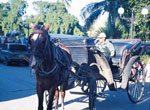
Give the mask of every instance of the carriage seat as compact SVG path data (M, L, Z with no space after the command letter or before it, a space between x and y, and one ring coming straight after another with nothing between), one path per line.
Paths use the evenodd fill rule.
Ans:
M116 66L120 66L122 62L122 58L124 54L125 50L131 48L132 45L126 42L112 42L112 43L114 46L115 50L115 54L112 58L112 65Z

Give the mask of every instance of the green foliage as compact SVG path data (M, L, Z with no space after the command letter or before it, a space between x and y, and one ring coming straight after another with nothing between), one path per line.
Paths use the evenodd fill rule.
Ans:
M141 41L150 41L150 14L149 12L148 16L144 18L141 14L141 11L143 7L147 6L150 12L150 1L148 0L114 0L107 0L109 3L107 7L108 7L109 15L109 19L107 25L106 23L107 27L105 28L100 28L96 33L96 35L102 31L106 32L109 38L122 38L127 39L131 37L130 34L130 23L132 23L125 20L121 19L118 13L118 9L121 5L125 10L124 16L128 18L131 18L131 9L133 9L134 13L134 18L136 19L134 23L134 28L133 30L134 34L134 38L139 38L143 40Z
M147 17L144 18L142 14L141 13L142 8L146 6L150 11L150 1L148 0L129 0L125 2L122 2L122 0L118 0L118 4L122 5L125 10L124 16L129 17L130 19L131 15L131 9L133 9L134 14L134 18L136 19L134 23L134 36L135 34L134 38L139 38L143 40L144 41L150 41L150 25L149 27L150 21L150 13L148 13ZM129 34L130 22L126 22L123 20L120 21L124 24L122 25L125 25L125 28ZM122 34L125 36L126 36L125 34L127 33Z
M9 31L13 31L11 30L17 31L21 31L22 35L27 35L32 32L29 28L29 23L32 22L36 23L40 21L44 22L45 26L47 24L51 24L51 28L50 28L49 32L54 33L66 34L70 34L82 36L86 34L85 29L80 27L78 20L69 14L68 13L66 9L64 4L59 3L51 3L47 2L39 1L34 2L34 6L37 12L37 16L31 16L27 18L26 19L26 25L24 25L22 20L22 16L26 13L27 3L25 0L9 0L10 3L1 3L0 6L0 35L6 34ZM118 8L122 5L125 10L124 16L130 18L131 16L131 10L132 8L135 13L134 14L135 19L137 19L134 23L135 29L134 33L135 37L133 38L139 38L143 40L144 41L150 41L150 13L148 13L148 16L144 19L140 19L144 17L141 14L141 8L147 6L150 11L150 1L148 0L107 0L109 4L108 5L108 10L110 14L109 19L107 23L107 27L98 30L96 34L96 36L99 32L103 31L106 32L109 38L130 38L130 22L120 19L118 12ZM62 0L65 4L67 0ZM92 26L91 29L92 31Z
M3 35L4 33L2 30L2 23L5 18L6 16L7 18L8 12L10 10L9 5L8 3L3 4L5 3L1 3L0 6L0 35Z
M36 24L39 21L41 21L45 23L46 24L50 24L51 26L49 30L49 32L54 33L64 34L79 35L83 36L83 33L80 28L79 25L78 21L74 17L69 14L68 13L66 9L64 4L58 3L54 3L44 2L36 1L38 2L34 2L34 3L36 10L40 13L32 19L35 19L33 20Z
M110 24L110 22L108 22L106 23L106 27L102 27L97 30L95 34L95 36L98 36L101 32L105 32L107 36L107 38L111 38L115 39L124 38L122 39L127 38L125 37L129 35L124 36L122 35L125 35L126 31L124 25L120 25L121 23L119 19L117 17L116 20L115 20L113 25L114 25L112 30L112 28Z
M100 27L95 34L96 37L100 32L104 32L106 33L108 38L128 38L129 34L129 30L128 27L129 27L128 25L124 25L125 22L124 21L120 21L119 16L117 12L119 7L120 7L120 4L116 1L109 0L108 2L110 3L108 4L106 9L109 13L108 21L107 22L105 26L107 27Z
M12 31L19 31L21 32L21 36L28 36L31 32L32 31L29 27L29 23L33 22L34 23L36 24L39 20L40 21L44 22L45 25L50 24L51 24L51 26L49 30L49 32L54 33L66 34L77 35L83 36L84 35L80 26L76 18L75 18L69 14L68 13L66 9L64 4L58 3L51 3L47 2L39 1L34 2L34 7L36 10L38 14L35 16L26 16L26 17L25 21L22 21L22 16L26 13L27 3L25 0L10 0L10 3L0 4L0 35L6 34L7 32Z
M10 3L3 4L3 6L4 7L0 8L1 12L3 10L5 11L3 15L2 14L1 24L2 30L4 33L5 34L10 31L23 31L22 16L24 15L26 7L27 7L27 3L23 0L10 0Z

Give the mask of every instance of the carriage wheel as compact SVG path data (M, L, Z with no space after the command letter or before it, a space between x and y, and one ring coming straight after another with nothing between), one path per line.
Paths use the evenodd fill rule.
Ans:
M45 93L45 100L47 106L49 102L49 92L47 90L43 93Z
M103 93L106 87L107 83L107 81L105 80L98 80L96 81L97 89L97 94L98 96L101 95L102 91Z
M101 75L100 74L100 68L97 63L92 63L91 62L90 67L95 75L96 79L97 90L98 91L96 92L101 94L105 89L107 85L107 80Z
M82 81L81 85L81 89L85 94L89 94L88 88L89 84L88 86L88 80L83 80L85 81Z
M107 84L107 80L101 75L100 74L99 72L100 70L99 66L95 63L91 63L90 66L90 67L92 70L93 74L96 78L96 83L97 87L96 85L97 89L98 90L96 90L98 94L97 93L98 97L105 89ZM88 94L88 82L89 81L85 80L82 82L82 86L81 90L86 94Z
M81 81L79 77L81 75L79 73L80 69L80 65L75 62L72 62L71 71L71 76L69 77L74 77L75 79L74 83L75 87L81 84Z
M144 90L145 75L143 73L143 65L142 65L140 60L135 60L133 63L133 65L128 65L131 66L130 75L129 82L128 80L127 90L128 96L131 102L135 103L139 102L143 94Z
M89 110L96 110L95 104L96 100L97 93L96 88L96 78L92 77L89 79L88 85L89 95L88 93L89 97Z

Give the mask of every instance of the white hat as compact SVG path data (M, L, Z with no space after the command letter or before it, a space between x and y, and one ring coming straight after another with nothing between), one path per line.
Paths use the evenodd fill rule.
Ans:
M99 34L98 38L102 38L102 37L106 38L106 34L103 32Z

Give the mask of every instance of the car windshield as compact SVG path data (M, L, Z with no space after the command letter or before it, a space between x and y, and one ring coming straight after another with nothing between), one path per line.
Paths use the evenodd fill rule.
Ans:
M27 47L24 45L10 45L10 50L14 50L25 51L27 50Z

